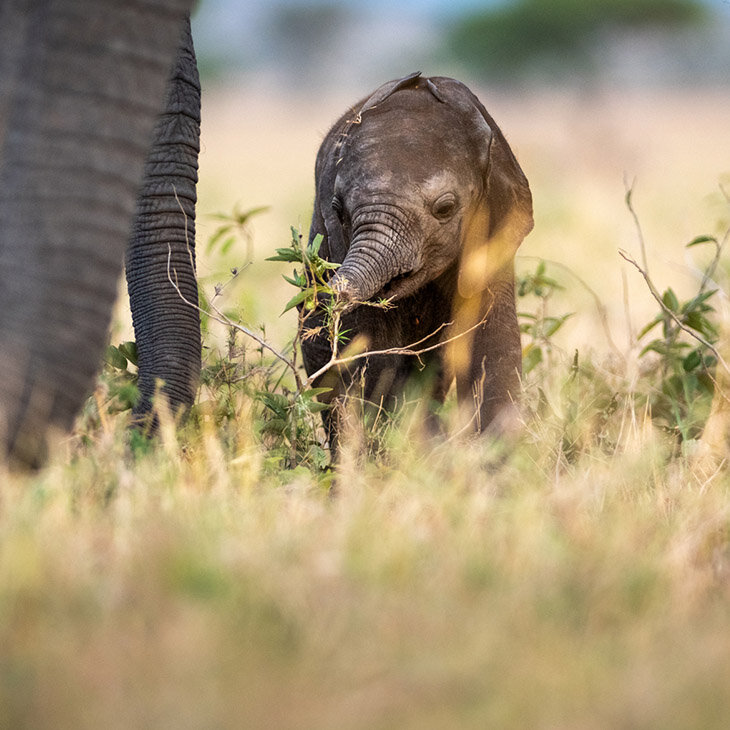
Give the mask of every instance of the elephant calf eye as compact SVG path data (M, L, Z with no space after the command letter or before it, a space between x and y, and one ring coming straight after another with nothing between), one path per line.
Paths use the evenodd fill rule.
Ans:
M445 220L452 216L456 209L457 205L457 201L455 195L452 193L445 193L438 198L432 205L432 212L435 217L441 220Z

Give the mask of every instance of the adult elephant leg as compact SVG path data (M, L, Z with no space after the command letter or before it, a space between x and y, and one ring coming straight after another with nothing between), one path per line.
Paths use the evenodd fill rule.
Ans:
M101 357L151 133L165 98L165 88L191 0L161 0L127 4L114 0L4 0L0 5L0 280L0 448L24 463L35 463L42 453L48 424L67 430L91 388Z
M138 353L140 398L134 412L138 420L145 421L150 411L158 379L164 383L162 390L174 412L189 406L194 401L201 364L201 348L199 314L189 303L197 305L198 297L194 260L196 191L200 127L200 87L190 28L187 22L169 86L166 106L156 125L153 143L147 163L126 263L126 272Z

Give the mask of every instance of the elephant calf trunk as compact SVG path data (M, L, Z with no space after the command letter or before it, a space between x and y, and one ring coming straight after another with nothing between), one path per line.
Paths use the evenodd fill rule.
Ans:
M385 289L390 282L412 271L414 264L413 256L408 260L409 246L401 245L393 245L391 241L381 242L360 239L354 241L344 261L330 282L332 288L339 299L352 304L364 302Z

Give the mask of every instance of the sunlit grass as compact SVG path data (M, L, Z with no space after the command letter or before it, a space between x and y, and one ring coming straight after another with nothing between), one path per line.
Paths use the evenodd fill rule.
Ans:
M0 523L0 714L6 727L532 727L720 727L730 702L730 591L730 483L725 473L700 477L671 455L670 444L637 414L624 414L635 426L624 429L612 454L587 446L570 462L564 457L562 428L543 417L528 419L521 443L503 448L467 439L421 447L405 425L390 434L388 456L379 464L346 447L333 496L308 472L266 473L255 445L244 436L231 452L210 429L184 434L135 459L127 451L121 417L89 447L70 443L41 475L5 477Z
M335 476L311 468L282 469L260 434L262 408L254 393L266 375L256 371L246 388L205 387L194 421L178 431L168 422L150 450L129 444L125 417L89 407L73 435L58 440L47 469L32 475L0 473L0 728L406 728L677 728L724 728L730 708L730 482L726 469L694 471L688 453L656 425L636 389L641 366L629 331L613 331L624 361L609 349L595 318L593 299L568 276L548 268L567 288L549 302L554 315L577 311L565 326L566 340L526 381L524 430L516 442L506 445L452 434L430 441L420 436L417 407L386 429L372 457L363 448L369 435L354 428ZM635 97L622 111L564 128L571 106L558 104L546 118L546 102L503 100L496 113L532 180L539 223L524 252L568 263L598 294L615 324L626 320L619 261L604 246L629 248L636 236L622 202L628 131L616 143L615 130L629 123L644 134L652 126ZM228 211L240 198L251 205L272 204L272 212L254 220L256 272L245 271L226 303L252 325L263 320L274 343L292 336L293 324L273 324L292 292L262 260L288 239L296 190L305 190L318 139L313 133L307 160L292 158L303 131L276 145L275 177L258 182L267 159L242 160L240 177L230 181L237 160L267 145L247 138L252 124L235 103L221 114L222 138L211 136L206 149L211 159L230 149L228 162L201 193L209 212ZM719 162L702 137L693 149L678 149L672 126L665 147L654 136L639 157L637 206L645 225L654 256L681 260L684 244L716 218L696 208L715 180L693 194L686 231L675 230L689 186L702 183ZM656 312L656 305L638 283L629 303L634 332ZM599 155L600 129L610 131L612 157ZM201 256L204 276L216 277L221 262ZM655 271L656 281L682 289L663 275L674 270L663 261ZM323 131L341 107L318 111ZM668 105L666 114L684 122L691 112ZM248 344L246 367L258 365L254 345ZM570 139L581 149L569 161Z

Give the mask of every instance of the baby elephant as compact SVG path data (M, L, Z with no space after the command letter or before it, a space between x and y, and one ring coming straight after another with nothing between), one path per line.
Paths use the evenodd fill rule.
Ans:
M309 241L322 234L320 256L340 265L330 282L337 296L349 304L341 325L351 340L358 336L369 351L409 348L421 354L373 354L349 368L326 372L315 385L332 387L327 399L341 398L357 384L359 395L379 406L392 407L410 376L427 368L428 398L441 403L455 377L459 402L478 431L490 426L499 431L514 420L521 371L521 344L515 306L513 260L516 249L532 227L532 201L528 182L499 128L473 93L462 83L446 77L423 78L419 72L385 84L345 113L327 134L316 160L316 196ZM333 348L322 329L303 341L306 372L312 374L328 362ZM325 418L332 445L336 445L337 419L330 411ZM384 309L368 305L385 298L394 306ZM321 325L322 313L312 318Z

